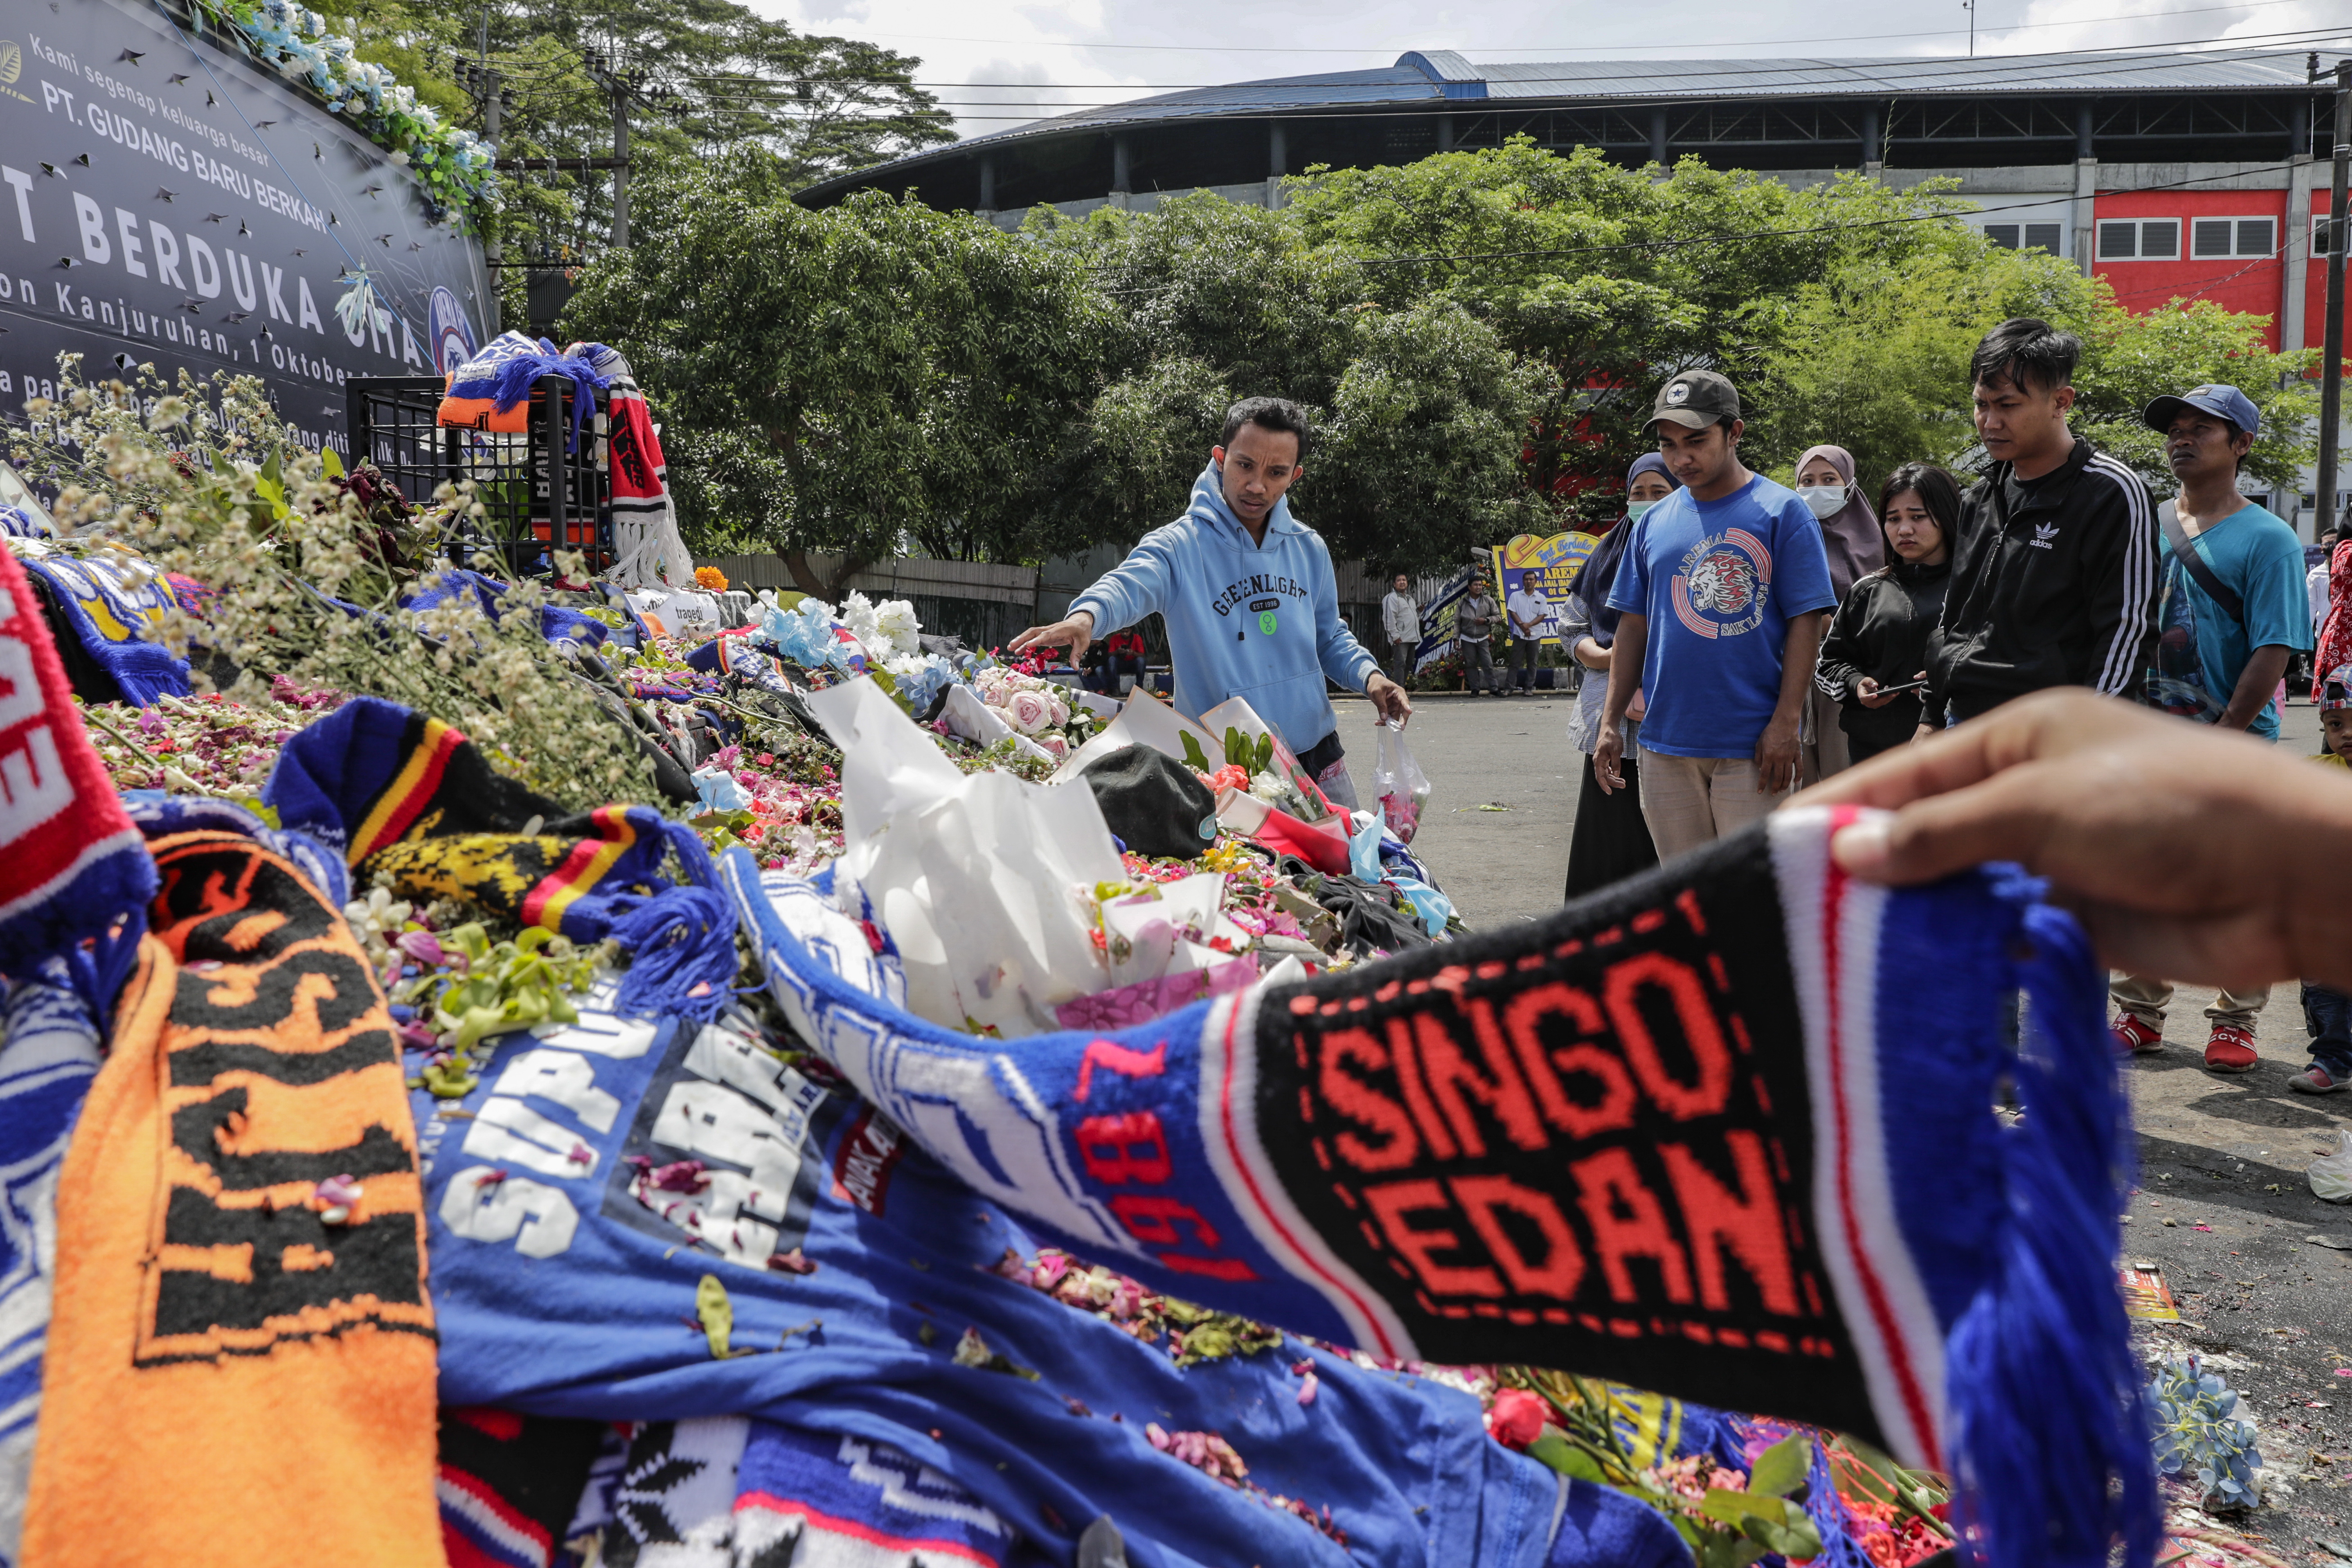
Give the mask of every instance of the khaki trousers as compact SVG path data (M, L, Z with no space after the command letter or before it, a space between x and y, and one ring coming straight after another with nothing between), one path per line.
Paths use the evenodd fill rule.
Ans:
M1643 812L1660 860L1667 860L1759 821L1786 797L1786 793L1769 794L1760 788L1759 769L1753 758L1706 758L1669 755L1643 750L1639 760L1639 790Z
M1815 688L1810 689L1801 744L1801 784L1808 786L1852 766L1848 737L1840 726L1842 703Z
M2110 994L2116 1005L2159 1032L2164 1024L2165 1011L2175 988L2164 980L2119 973L2111 977ZM2255 1017L2268 1001L2268 988L2251 994L2218 993L2215 1002L2203 1010L2212 1026L2228 1025L2252 1032Z

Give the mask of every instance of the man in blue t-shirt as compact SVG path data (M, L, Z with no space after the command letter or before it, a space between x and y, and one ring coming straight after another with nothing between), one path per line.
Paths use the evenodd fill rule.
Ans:
M1593 767L1604 793L1622 787L1622 724L1637 694L1644 702L1639 786L1643 813L1662 860L1741 828L1769 812L1797 783L1801 721L1821 637L1836 602L1819 524L1796 493L1743 467L1737 451L1744 426L1733 383L1713 371L1675 375L1659 391L1651 423L1663 459L1684 486L1635 521L1608 604L1621 614Z
M2165 437L2167 460L2182 489L2158 511L2168 546L2158 596L2159 638L2147 684L2147 701L2189 718L2275 742L2281 723L2275 696L2292 655L2313 647L2301 543L2289 524L2238 491L2238 474L2261 423L2255 406L2242 392L2230 385L2210 384L2153 401L2144 412L2144 422ZM2267 998L2267 989L2242 994L2222 991L2206 1011L2211 1027L2204 1060L2210 1072L2243 1072L2254 1067L2253 1018ZM2117 1041L2136 1052L2161 1051L2168 982L2125 973L2112 982Z

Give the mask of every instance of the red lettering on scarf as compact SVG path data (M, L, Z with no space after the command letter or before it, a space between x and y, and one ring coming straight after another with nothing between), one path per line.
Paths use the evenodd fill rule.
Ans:
M1318 1087L1323 1097L1338 1112L1381 1138L1370 1143L1352 1131L1341 1131L1332 1142L1340 1158L1358 1170L1371 1173L1402 1169L1418 1158L1421 1142L1404 1109L1345 1069L1349 1061L1373 1072L1390 1068L1390 1054L1370 1032L1351 1027L1322 1037Z
M1800 1309L1785 1234L1781 1227L1761 1141L1754 1131L1732 1130L1723 1135L1738 1172L1738 1191L1725 1186L1685 1145L1664 1144L1659 1149L1685 1219L1704 1307L1725 1311L1731 1306L1724 1278L1723 1255L1727 1251L1756 1283L1767 1311L1784 1316L1799 1316Z
M1434 1105L1421 1075L1420 1063L1412 1044L1411 1026L1403 1017L1391 1017L1385 1024L1389 1045L1405 1101L1428 1146L1432 1158L1448 1161L1458 1157L1459 1149Z
M1549 1194L1499 1176L1454 1178L1448 1184L1456 1201L1517 1294L1547 1296L1564 1300L1572 1300L1584 1274L1584 1258L1568 1222ZM1540 1235L1545 1247L1540 1259L1530 1259L1501 1219L1506 1212L1529 1222Z
M1097 1065L1126 1077L1159 1077L1164 1070L1166 1042L1156 1045L1149 1053L1125 1048L1108 1039L1097 1038L1090 1041L1086 1048L1073 1098L1083 1104L1089 1097L1092 1074Z
M1687 1121L1721 1112L1728 1100L1734 1065L1698 973L1664 952L1652 952L1631 956L1612 966L1602 983L1607 1010L1617 1029L1626 1058L1653 1102L1674 1120ZM1668 1072L1640 1007L1641 992L1651 987L1664 990L1673 1004L1685 1042L1696 1062L1696 1083L1684 1084Z
M1434 1180L1411 1180L1364 1188L1363 1194L1393 1249L1409 1260L1429 1291L1438 1296L1501 1297L1507 1293L1503 1282L1491 1268L1451 1267L1436 1262L1434 1253L1458 1251L1464 1244L1453 1230L1412 1228L1409 1215L1426 1211L1452 1211L1443 1191Z
M1549 983L1514 997L1506 1006L1502 1024L1549 1121L1577 1140L1632 1126L1638 1100L1630 1078L1619 1058L1588 1040L1546 1054L1540 1023L1550 1016L1565 1016L1577 1030L1599 1036L1606 1027L1601 1006L1589 994L1559 983ZM1563 1090L1561 1077L1590 1076L1600 1088L1599 1099L1591 1105L1580 1104ZM1482 1001L1475 1005L1489 1009L1492 1005Z
M1155 1184L1168 1181L1172 1170L1161 1122L1155 1112L1146 1110L1083 1120L1076 1129L1076 1140L1088 1174L1097 1181L1115 1185L1131 1181Z
M1222 1245L1218 1231L1192 1207L1173 1197L1123 1194L1111 1196L1108 1206L1137 1239L1156 1245L1181 1246L1188 1239L1173 1228L1178 1220L1192 1226L1202 1246L1213 1249Z
M1481 999L1465 1004L1486 1069L1484 1075L1465 1058L1452 1031L1433 1013L1416 1017L1415 1029L1431 1092L1443 1107L1466 1154L1476 1156L1486 1152L1486 1141L1464 1098L1465 1092L1493 1113L1512 1143L1525 1150L1542 1150L1549 1140L1494 1019L1492 1005Z
M1569 1166L1582 1195L1581 1205L1613 1300L1629 1304L1640 1299L1626 1260L1643 1257L1656 1263L1669 1300L1685 1305L1693 1299L1689 1271L1683 1251L1669 1230L1664 1213L1624 1149L1605 1151Z

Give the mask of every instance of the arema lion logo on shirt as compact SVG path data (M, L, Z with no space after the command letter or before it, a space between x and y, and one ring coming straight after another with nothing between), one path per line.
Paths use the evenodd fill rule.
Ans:
M1759 626L1769 601L1772 566L1770 552L1761 540L1744 530L1732 527L1720 535L1704 538L1685 555L1674 578L1674 605L1678 620L1695 635L1710 639L1739 636Z

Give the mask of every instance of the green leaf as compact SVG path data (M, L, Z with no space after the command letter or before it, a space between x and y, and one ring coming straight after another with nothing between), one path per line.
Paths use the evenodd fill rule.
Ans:
M1572 1479L1605 1484L1605 1474L1598 1462L1589 1452L1572 1444L1558 1430L1546 1430L1526 1450L1529 1457Z
M1759 1512L1748 1515L1740 1524L1744 1534L1770 1551L1795 1561L1817 1557L1822 1549L1818 1531L1801 1507L1784 1500L1781 1506L1786 1510L1782 1518L1775 1521Z
M322 472L329 480L342 478L346 472L338 455L331 446L321 446Z
M1184 750L1184 760L1187 766L1199 773L1207 773L1214 771L1194 735L1188 731L1182 731L1181 737Z
M1749 1492L1774 1498L1785 1497L1805 1482L1811 1464L1812 1451L1811 1440L1801 1434L1792 1434L1759 1455L1752 1468L1748 1487Z
M1769 1509L1773 1518L1778 1518L1780 1500L1736 1489L1717 1488L1710 1489L1700 1502L1699 1511L1706 1518L1736 1527L1743 1526L1745 1521Z

